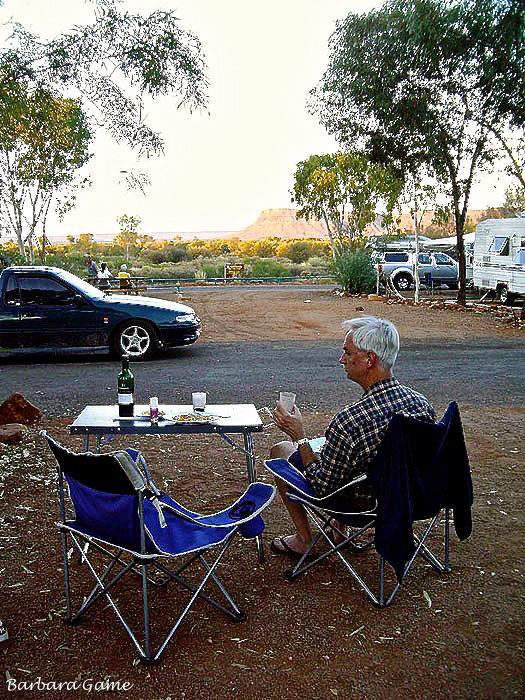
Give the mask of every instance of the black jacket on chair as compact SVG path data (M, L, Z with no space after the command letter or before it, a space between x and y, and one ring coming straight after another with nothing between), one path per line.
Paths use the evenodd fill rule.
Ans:
M393 416L378 454L368 469L368 477L378 502L377 518L375 532L375 548L394 568L398 581L402 580L405 567L415 551L412 522L433 517L443 508L452 508L456 534L460 540L466 539L472 532L471 508L473 500L473 490L469 462L457 402L451 402L442 420L435 424L400 415Z

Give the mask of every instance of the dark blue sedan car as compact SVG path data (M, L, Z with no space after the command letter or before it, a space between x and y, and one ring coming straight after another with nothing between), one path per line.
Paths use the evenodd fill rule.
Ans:
M67 271L51 267L7 267L0 275L0 356L22 353L34 353L51 352L56 353L105 352L112 351L120 355L127 354L136 359L146 358L162 347L184 346L195 342L199 338L201 323L193 309L185 305L160 299L138 296L133 298L108 294L96 288Z

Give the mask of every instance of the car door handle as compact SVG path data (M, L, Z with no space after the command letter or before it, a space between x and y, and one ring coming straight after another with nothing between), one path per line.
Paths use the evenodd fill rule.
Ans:
M36 315L28 313L22 313L21 316L22 319L35 319L40 317Z

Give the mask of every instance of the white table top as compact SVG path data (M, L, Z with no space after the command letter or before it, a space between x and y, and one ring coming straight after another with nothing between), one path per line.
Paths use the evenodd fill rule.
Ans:
M211 417L210 421L201 423L178 423L160 417L157 425L151 425L149 418L149 405L134 405L134 418L118 418L118 405L98 405L86 406L69 428L71 434L170 434L193 433L211 433L215 432L232 433L261 432L263 428L261 418L253 404L208 404L202 418ZM192 405L172 405L160 404L159 409L168 419L182 414L200 414L193 412Z

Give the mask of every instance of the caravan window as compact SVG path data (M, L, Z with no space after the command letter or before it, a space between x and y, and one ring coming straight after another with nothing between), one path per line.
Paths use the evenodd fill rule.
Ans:
M409 260L408 253L398 252L386 252L384 258L385 262L408 262Z
M525 248L521 248L516 254L513 259L513 262L519 264L525 264Z
M509 255L509 237L497 236L493 239L488 252L496 253L502 255Z

